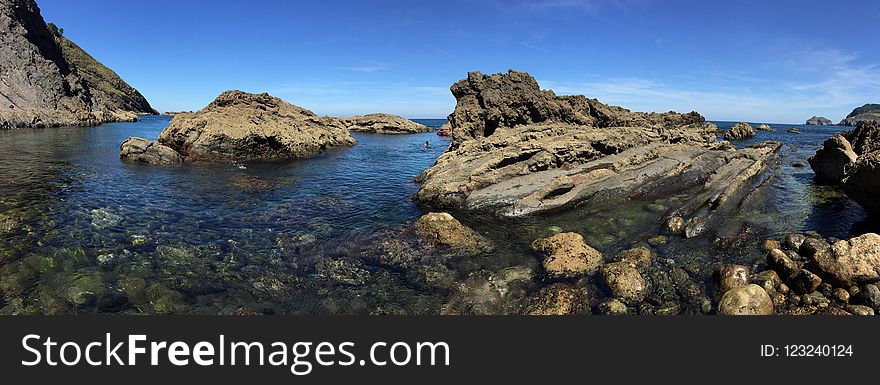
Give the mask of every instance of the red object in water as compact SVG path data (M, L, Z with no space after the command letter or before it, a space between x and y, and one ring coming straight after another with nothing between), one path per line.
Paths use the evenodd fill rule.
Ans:
M451 130L447 128L443 128L445 129L439 129L441 130L437 131L437 135L442 136L449 136Z

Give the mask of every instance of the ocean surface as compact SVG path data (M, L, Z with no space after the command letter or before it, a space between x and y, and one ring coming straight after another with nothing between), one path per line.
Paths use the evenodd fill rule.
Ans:
M290 255L343 253L379 233L399 228L425 214L411 200L418 187L412 180L444 151L449 140L432 133L405 135L353 134L359 143L354 147L330 151L316 158L292 162L249 162L212 165L196 164L173 168L149 167L119 161L119 144L132 135L155 139L171 118L151 115L136 123L117 123L88 128L23 129L0 133L0 314L113 313L284 314L319 313L380 313L413 314L436 313L449 296L448 289L418 287L405 279L402 272L367 267L370 276L354 283L326 283L326 276L314 272L313 264ZM762 196L731 221L732 233L746 233L750 237L734 246L719 247L717 240L668 240L657 248L662 257L708 265L720 261L755 263L763 257L756 244L763 238L780 238L787 233L813 231L827 237L845 238L880 228L868 220L865 212L836 188L815 186L806 159L841 127L772 124L776 132L759 132L755 140L734 143L739 147L761 140L778 140L785 144ZM527 245L553 228L582 233L590 244L607 254L643 242L659 234L658 219L681 196L594 210L585 207L557 215L513 221L463 216L462 221L494 240L499 247L493 254L453 265L456 280L476 270L537 265ZM436 128L446 120L416 120ZM715 122L721 128L729 128L733 122ZM802 134L785 133L789 128L798 128Z

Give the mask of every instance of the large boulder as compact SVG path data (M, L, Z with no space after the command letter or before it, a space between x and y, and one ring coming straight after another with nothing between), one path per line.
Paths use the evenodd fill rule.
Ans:
M560 233L548 238L540 239L533 242L532 246L543 258L543 267L549 276L557 278L584 276L593 274L598 268L602 261L602 254L598 251L586 244L582 236L576 233Z
M849 141L842 135L836 135L825 141L823 147L814 156L809 158L808 161L816 175L816 181L823 184L837 184L841 182L845 176L845 169L855 163L857 159L857 155L853 149Z
M847 176L843 182L842 186L847 195L855 201L866 210L874 215L880 215L880 177L880 151L878 151L867 155L859 157L858 161L848 169Z
M427 241L437 245L451 247L463 251L476 252L489 250L491 247L491 242L487 239L470 228L464 225L448 213L442 212L433 212L424 215L415 222L415 230L418 235Z
M848 241L837 241L829 248L820 248L814 252L807 254L810 259L810 263L821 273L846 287L855 285L880 281L880 234L869 233L853 238Z
M174 149L189 161L256 160L284 160L314 157L331 148L355 145L355 141L344 125L334 118L319 116L308 110L298 107L266 94L252 94L239 91L225 91L205 108L193 114L176 115L169 125L159 136L159 142Z
M753 138L756 136L755 129L747 123L741 122L736 124L727 131L724 135L724 140L744 140Z
M772 315L774 311L773 303L770 297L764 289L757 285L753 284L734 288L725 293L719 303L718 308L718 313L725 315Z
M177 165L183 163L183 158L173 148L143 138L131 137L121 144L120 151L120 158L126 160L143 164L158 165Z
M449 116L452 138L451 146L432 167L422 173L417 179L421 186L415 198L422 206L471 211L487 211L497 215L514 217L569 208L576 205L587 206L623 201L635 197L665 196L697 187L701 189L674 214L687 220L702 207L722 209L736 206L742 191L762 172L779 147L778 143L766 143L738 150L717 141L713 128L697 113L639 113L601 103L583 96L556 96L552 91L541 90L534 78L525 73L512 71L504 74L485 75L475 72L452 86L452 91L457 100L456 110Z
M361 116L353 116L345 118L340 118L342 124L352 131L383 134L404 134L430 132L432 129L426 126L404 118L395 115L380 113L374 113Z

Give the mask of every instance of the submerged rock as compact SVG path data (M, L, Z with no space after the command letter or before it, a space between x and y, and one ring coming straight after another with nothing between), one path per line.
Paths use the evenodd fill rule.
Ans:
M465 314L484 315L495 315L516 313L521 310L520 300L525 290L532 286L533 273L531 269L524 267L510 267L497 272L491 272L483 270L471 274L452 288L449 299L443 306L440 312L446 315L461 315Z
M380 113L374 113L361 116L353 116L345 118L340 118L341 123L352 131L383 134L404 134L430 132L432 129L426 126L404 118L395 115Z
M284 160L314 157L331 148L355 145L355 141L344 125L334 118L318 116L311 111L298 107L266 94L252 94L239 91L225 91L205 108L193 114L176 115L169 125L159 136L159 142L175 150L188 161L249 160Z
M636 305L644 300L647 293L646 282L635 266L625 262L615 262L602 266L601 273L604 282L611 291L614 297L629 305Z
M551 237L537 240L532 245L533 249L543 256L543 268L551 277L560 278L583 276L594 274L603 260L600 252L586 244L582 236L576 233L561 233Z
M756 136L755 129L747 123L741 122L735 125L728 130L724 135L724 140L742 140L754 138Z
M178 165L183 162L183 158L173 149L165 145L142 138L135 137L131 137L120 145L120 158L126 160L144 164L157 165Z
M844 170L856 162L857 156L850 143L843 135L836 135L825 141L822 148L812 157L807 160L816 174L816 181L823 184L839 184L845 177Z
M417 178L421 186L415 198L421 205L476 211L488 211L498 215L515 217L535 213L566 209L576 205L591 206L642 197L668 196L677 192L698 188L690 200L671 210L673 214L686 220L697 213L700 207L712 207L722 210L733 208L750 185L766 168L767 162L779 148L778 143L767 143L753 147L736 150L718 143L710 125L697 113L637 113L580 96L557 96L551 91L541 90L536 81L526 73L511 71L505 74L485 75L475 72L453 85L452 91L457 100L456 110L449 117L453 140L447 152Z
M491 241L480 235L454 218L451 214L442 212L439 213L433 212L423 216L415 222L415 229L417 234L429 242L439 245L455 248L463 251L474 252L486 251L492 248Z
M589 293L588 288L574 288L561 283L556 283L542 289L532 298L527 303L524 313L530 315L560 315L591 314L590 308Z
M750 284L745 286L735 288L726 292L719 303L718 310L718 314L729 315L771 315L775 312L772 300L765 290L759 286L754 284Z
M720 289L722 293L723 293L735 288L745 286L750 283L750 279L748 267L740 265L726 264L720 267L718 272Z

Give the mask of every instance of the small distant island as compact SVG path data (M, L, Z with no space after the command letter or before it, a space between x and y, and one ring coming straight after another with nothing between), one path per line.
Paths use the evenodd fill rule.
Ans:
M817 116L813 116L813 117L807 120L805 124L808 125L833 125L833 123L831 120L824 117Z

